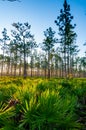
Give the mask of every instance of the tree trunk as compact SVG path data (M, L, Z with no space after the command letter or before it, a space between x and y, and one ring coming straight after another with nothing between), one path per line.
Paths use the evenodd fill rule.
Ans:
M50 52L48 52L48 78L50 78Z
M26 68L27 70L26 59L26 50L25 39L23 37L24 49L24 74L23 75L25 79L27 77L27 73Z

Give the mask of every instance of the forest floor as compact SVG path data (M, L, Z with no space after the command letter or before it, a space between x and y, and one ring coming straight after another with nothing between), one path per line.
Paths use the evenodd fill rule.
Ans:
M86 78L72 78L68 79L54 78L49 79L41 78L28 78L24 79L21 77L14 77L16 78L10 77L0 77L0 130L86 130Z

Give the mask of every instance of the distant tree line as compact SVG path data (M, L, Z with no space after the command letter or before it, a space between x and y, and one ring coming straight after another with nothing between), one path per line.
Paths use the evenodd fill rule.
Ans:
M86 51L84 57L78 57L78 54L79 50L77 44L76 46L76 41L77 35L74 30L76 26L76 24L72 24L73 17L70 12L70 5L66 2L68 1L64 0L63 9L60 10L60 14L55 21L56 26L57 26L59 38L58 39L55 35L56 32L50 27L44 31L44 35L45 37L43 41L43 42L38 45L35 40L33 35L32 35L30 31L31 27L28 22L24 23L14 23L11 25L15 28L11 31L11 38L8 36L6 27L3 29L2 34L2 38L0 38L0 46L2 51L0 55L0 75L3 76L7 75L12 76L24 76L25 79L28 76L36 76L49 77L47 78L54 77L66 77L70 76L79 77L86 77ZM38 51L39 49L37 48L40 48L40 52Z

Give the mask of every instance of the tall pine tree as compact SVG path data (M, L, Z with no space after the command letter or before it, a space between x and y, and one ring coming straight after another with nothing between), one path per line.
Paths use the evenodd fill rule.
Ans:
M63 63L62 67L63 75L64 76L66 76L70 74L71 72L71 61L74 53L75 53L77 46L75 46L75 44L76 36L77 36L75 32L74 31L75 25L76 27L75 23L74 26L72 23L73 17L70 12L70 6L67 2L67 0L64 0L63 9L60 10L60 14L57 18L57 20L55 20L55 22L59 29L59 33L58 33L60 36L60 46L62 55Z
M48 77L49 79L51 74L50 73L51 67L50 62L51 64L51 55L54 48L55 43L57 43L57 39L55 37L55 31L53 31L53 30L50 26L47 30L46 28L46 32L45 30L44 33L45 38L43 42L43 47L42 48L47 54L48 68Z

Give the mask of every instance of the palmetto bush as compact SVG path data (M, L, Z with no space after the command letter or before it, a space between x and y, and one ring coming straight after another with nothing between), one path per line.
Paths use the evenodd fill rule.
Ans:
M53 79L47 80L49 79L33 79L35 78L30 79L14 78L16 79L10 78L6 78L6 83L3 78L1 79L0 80L0 130L85 130L86 126L86 121L85 123L86 117L86 80L79 79ZM17 101L17 104L14 104L9 107L8 108L10 101Z
M5 85L5 83L2 85L0 85L0 100L1 102L5 102L5 103L9 101L13 96L17 90L18 87L16 85L12 84Z
M83 130L85 130L86 128L86 81L84 82L80 82L79 88L78 86L75 90L75 94L77 95L78 101L78 105L76 109L76 112L78 116L78 122L80 122L82 124L83 128Z
M15 116L15 112L14 107L9 107L11 108L6 109L6 104L3 104L1 101L0 106L0 130L6 128L4 127L8 127L9 125L9 129L11 125L12 126L14 121L13 118Z
M32 130L62 130L77 129L80 127L79 123L76 122L77 118L77 117L74 111L75 111L75 107L76 103L75 97L72 98L72 99L69 97L63 100L58 94L53 91L51 93L48 89L47 91L43 92L40 97L39 96L37 103L36 101L33 97L30 101L29 103L27 99L25 102L26 106L25 105L22 109L23 117L20 126L20 128L24 128Z

